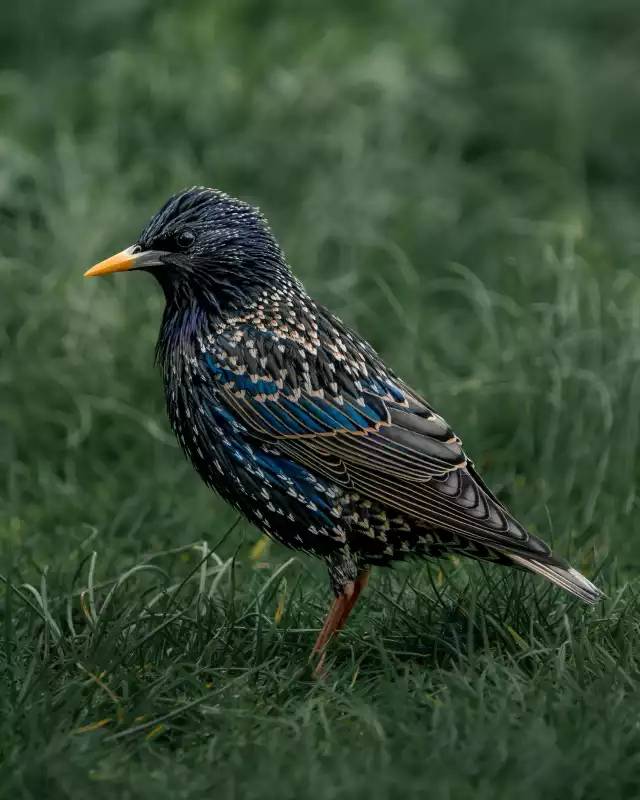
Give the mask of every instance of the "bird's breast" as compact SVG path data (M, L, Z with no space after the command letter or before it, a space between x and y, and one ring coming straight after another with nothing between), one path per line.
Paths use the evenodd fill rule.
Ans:
M184 452L204 481L258 527L289 546L323 556L344 545L346 535L340 521L343 512L340 488L314 474L279 451L276 444L259 441L219 403L219 391L201 383L191 374L189 381L178 386L167 384L167 408L173 430Z

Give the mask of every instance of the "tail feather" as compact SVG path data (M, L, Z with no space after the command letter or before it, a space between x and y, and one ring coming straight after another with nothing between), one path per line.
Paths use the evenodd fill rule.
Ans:
M579 598L587 604L593 605L602 600L605 596L596 586L576 570L569 566L555 565L509 553L509 557L520 566L544 576L558 586Z

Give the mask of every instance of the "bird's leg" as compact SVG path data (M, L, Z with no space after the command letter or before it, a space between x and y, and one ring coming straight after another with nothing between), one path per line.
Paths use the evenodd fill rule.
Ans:
M349 581L344 585L342 594L335 598L318 636L312 652L314 654L322 651L330 639L344 624L352 606L351 599L355 591L355 581Z
M342 593L334 601L316 641L312 654L322 653L315 671L316 676L321 674L326 653L326 646L333 635L337 636L344 626L349 615L353 609L360 594L368 582L371 568L367 567L359 572L355 579L344 584Z
M344 608L340 620L336 629L336 633L343 629L349 615L353 609L360 594L366 587L368 583L370 575L370 567L368 566L361 570L358 574L354 582L354 586L353 591Z

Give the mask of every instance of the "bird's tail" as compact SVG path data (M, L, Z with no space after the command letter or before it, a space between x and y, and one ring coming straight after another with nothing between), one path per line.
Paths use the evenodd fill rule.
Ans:
M605 596L596 586L576 570L569 566L555 565L509 553L509 557L520 566L544 576L558 586L579 598L587 604L593 605L602 600Z

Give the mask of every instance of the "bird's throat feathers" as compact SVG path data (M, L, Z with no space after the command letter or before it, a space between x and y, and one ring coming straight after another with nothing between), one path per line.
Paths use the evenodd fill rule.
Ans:
M263 250L252 259L253 254L243 253L241 260L234 252L233 257L220 254L209 259L191 259L189 263L174 265L170 263L152 271L164 291L167 309L171 313L179 313L197 305L209 315L224 317L238 314L257 300L264 290L276 286L284 288L295 280L280 250Z
M187 377L193 371L204 350L210 348L220 334L233 337L242 328L277 334L284 310L303 304L306 312L315 306L300 283L285 264L284 269L275 269L270 274L269 284L253 280L250 285L242 282L234 282L234 286L221 289L216 281L207 286L204 282L195 290L193 279L182 290L176 281L172 281L172 294L168 295L165 289L166 303L156 348L156 360L163 368L166 377L180 375Z

